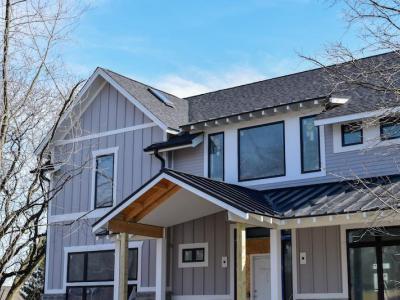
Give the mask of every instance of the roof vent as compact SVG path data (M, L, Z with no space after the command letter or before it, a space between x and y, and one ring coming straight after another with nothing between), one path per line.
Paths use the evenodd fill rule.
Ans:
M147 90L160 101L166 105L172 107L174 107L173 103L162 93L159 91L152 88L148 88Z

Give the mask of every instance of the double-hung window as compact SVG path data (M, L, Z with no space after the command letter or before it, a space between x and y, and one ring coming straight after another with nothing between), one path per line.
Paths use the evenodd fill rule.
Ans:
M355 122L353 123L345 124L341 125L342 145L343 147L348 146L362 144L363 142L363 136L362 123L360 122Z
M301 147L301 168L302 173L306 173L320 171L321 167L320 156L320 146L319 131L319 127L314 125L315 116L308 116L300 118L300 125Z
M388 118L384 118L380 120L380 126L381 140L388 140L393 139L400 138L400 118L398 117L392 117Z
M114 154L109 154L105 155L101 155L96 157L95 168L95 185L94 198L95 208L100 208L109 207L113 205L114 197Z
M239 159L238 169L239 181L276 177L285 175L285 149L284 126L284 121L257 126L239 129L238 136L239 149L238 153Z
M216 133L208 135L208 177L214 179L224 181L224 132Z

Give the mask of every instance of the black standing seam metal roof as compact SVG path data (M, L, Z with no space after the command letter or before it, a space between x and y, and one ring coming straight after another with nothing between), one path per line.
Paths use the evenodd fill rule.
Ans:
M390 204L398 208L398 198L400 194L400 175L396 175L358 180L351 180L286 188L282 188L260 191L203 177L168 169L164 169L115 207L106 215L99 219L94 226L103 220L109 214L117 209L156 178L164 173L229 205L245 213L251 213L281 219L285 219L343 214L388 209Z
M191 134L187 132L182 133L184 134L175 135L171 136L171 137L168 141L156 143L152 144L144 149L145 152L150 152L150 151L166 149L176 147L187 145L190 145L195 138L203 134L203 132L195 133Z

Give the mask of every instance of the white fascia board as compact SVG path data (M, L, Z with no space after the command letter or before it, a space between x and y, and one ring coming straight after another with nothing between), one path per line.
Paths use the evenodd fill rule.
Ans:
M242 211L229 205L224 202L217 199L211 196L206 193L199 190L169 175L162 173L151 181L148 185L123 203L118 209L114 210L95 226L93 227L92 231L95 232L106 224L113 218L123 211L126 208L130 205L146 192L152 188L156 184L163 179L170 181L196 195L234 214L243 219L248 220L249 218L249 214Z
M397 113L400 111L400 107L396 107L392 108L388 108L372 111L358 113L328 118L316 120L314 123L317 126L333 124L342 123L352 121L369 118L378 117L383 116L390 113Z

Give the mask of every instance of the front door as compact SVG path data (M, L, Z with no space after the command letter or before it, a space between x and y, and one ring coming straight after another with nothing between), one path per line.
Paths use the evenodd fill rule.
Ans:
M350 294L351 300L400 300L400 228L389 227L377 229L368 229L352 230L348 232L348 253L350 277Z
M268 254L261 254L252 256L252 267L251 286L252 284L251 291L251 300L270 300L271 290L270 292L271 286L270 261L270 258Z

